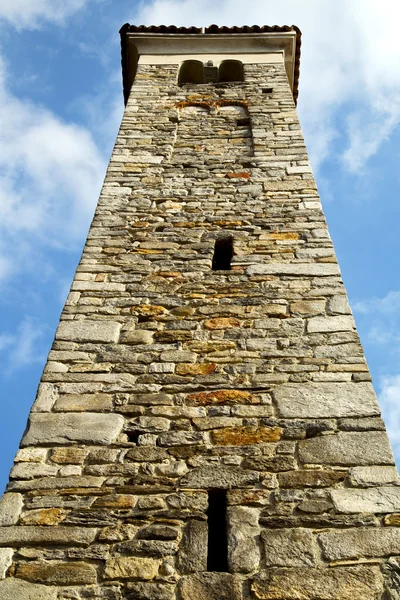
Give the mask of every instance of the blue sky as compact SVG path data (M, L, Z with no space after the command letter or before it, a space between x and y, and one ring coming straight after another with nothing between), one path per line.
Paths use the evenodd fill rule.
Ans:
M142 2L113 0L0 0L0 358L1 362L0 491L6 483L62 309L83 246L122 113L122 93L120 69L119 27L124 23L193 25L296 24L303 30L299 112L316 177L347 290L398 461L400 457L400 230L400 49L397 31L400 6L396 0L324 0L252 0L243 12L243 0L202 1L194 0L162 0Z

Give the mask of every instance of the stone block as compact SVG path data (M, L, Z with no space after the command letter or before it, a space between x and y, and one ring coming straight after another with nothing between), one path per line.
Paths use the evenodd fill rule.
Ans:
M31 415L29 421L29 428L22 441L21 445L24 446L46 444L59 444L75 442L99 444L111 444L121 432L124 424L124 419L121 415L115 414L81 413L37 413Z
M182 574L186 574L205 571L207 570L207 561L208 527L205 521L190 520L185 526L178 554L178 569Z
M354 467L349 470L349 479L352 485L356 487L369 487L375 485L381 486L387 484L399 482L399 475L396 467L374 466L370 467Z
M328 301L327 305L327 309L328 313L337 314L351 314L351 310L346 295L342 294L343 295L336 295L331 297Z
M58 594L57 588L44 585L37 585L19 579L9 578L0 582L0 594L1 600L57 600Z
M167 583L137 582L128 582L127 587L128 593L127 600L175 600L175 585Z
M205 466L194 469L185 475L180 480L180 487L198 489L210 489L214 488L219 489L242 488L251 486L258 482L259 478L259 473L244 470L238 467L222 466L216 464L211 466Z
M241 323L239 320L233 317L217 317L205 321L204 326L206 329L213 330L227 329L232 328L236 328L240 327Z
M63 521L67 515L66 511L60 508L49 508L47 509L43 509L31 510L26 512L22 514L21 519L21 525L57 525Z
M12 548L0 548L0 579L4 579L6 576L7 571L9 567L10 567L12 563L13 553L14 552Z
M394 461L393 456L386 432L369 431L371 432L343 432L336 434L325 435L305 440L299 441L299 458L302 463L342 465L348 466L357 465L393 465Z
M287 418L323 418L346 417L366 417L380 414L379 407L372 384L368 382L356 383L345 382L341 383L331 382L296 384L291 383L280 385L274 390L273 394L280 416Z
M328 568L280 568L268 570L260 576L253 580L250 587L253 599L261 600L375 600L381 597L383 590L383 578L379 567L374 565L364 566Z
M258 546L259 524L259 509L255 508L234 506L228 508L227 516L228 528L228 557L229 571L232 573L249 573L258 570L260 561L260 555Z
M333 486L337 483L344 480L347 474L346 471L332 471L316 469L298 469L300 470L289 471L277 474L280 488L295 488L299 489L304 488L311 488L328 487Z
M242 600L242 585L238 576L226 573L213 573L212 572L186 576L181 579L179 586L181 600Z
M70 321L61 321L56 332L56 339L77 342L107 343L118 342L121 324L117 322L101 320L79 320L75 319Z
M300 277L319 277L340 276L340 270L338 264L326 263L291 263L287 262L275 263L271 262L248 266L246 271L249 276L278 275Z
M259 399L254 395L249 392L241 390L217 390L210 392L201 392L190 394L186 397L186 400L189 405L202 406L225 404L229 405L240 404L259 404Z
M318 536L318 540L322 548L324 558L329 561L335 561L357 559L361 557L376 558L398 554L400 546L400 529L396 528L382 527L371 527L324 532Z
M60 526L13 526L9 527L0 527L0 546L18 547L25 546L37 546L49 544L58 545L68 545L87 546L94 542L97 533L97 529L88 527Z
M152 558L122 556L117 558L111 558L106 561L104 572L104 579L116 580L133 579L152 580L157 576L159 568L161 564L161 560Z
M347 488L332 490L331 495L334 504L337 511L341 513L388 513L400 511L400 487L391 486L391 487L382 486L382 487L367 489L355 489Z
M169 446L192 445L196 445L204 442L204 438L202 433L198 432L172 431L173 432L162 433L159 437L159 442L160 446Z
M295 528L291 529L272 529L262 531L261 536L264 550L265 564L269 567L311 567L315 565L315 544L311 530L302 528Z
M302 301L300 300L295 302L291 303L290 308L291 313L303 315L310 315L323 313L325 310L325 300L304 300Z
M153 332L148 330L136 330L133 325L132 327L128 329L121 332L120 342L121 344L144 345L148 345L153 343Z
M15 525L18 521L21 511L23 507L23 499L21 494L17 493L5 493L0 500L0 527L9 526Z
M49 477L31 480L13 481L8 486L10 490L22 490L26 491L31 490L52 490L70 488L80 488L101 487L105 479L104 477L88 476L68 476L64 477Z
M37 394L36 399L32 407L32 412L49 412L52 408L55 402L58 397L58 390L57 386L51 383L43 382L39 385Z
M230 446L237 446L259 444L279 441L282 435L283 431L280 427L252 427L244 426L242 427L227 427L215 430L212 433L213 443L217 445Z
M16 571L16 578L23 579L35 583L42 583L48 585L66 586L79 585L91 585L97 583L97 576L96 569L90 564L83 562L74 562L43 562L42 563L32 562L18 564Z
M308 320L307 327L307 333L325 333L334 332L351 331L355 330L355 324L354 320L352 316L328 316L324 317L323 316L319 317L314 317Z

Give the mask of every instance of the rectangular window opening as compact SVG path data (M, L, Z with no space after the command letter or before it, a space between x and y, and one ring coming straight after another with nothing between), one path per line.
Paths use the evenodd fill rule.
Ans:
M273 92L273 88L269 87L267 88L262 88L262 93L269 94L271 94Z
M231 236L218 239L215 242L214 254L212 264L212 270L231 270L231 262L233 255L233 238Z
M226 490L219 490L217 489L208 491L208 508L207 512L208 520L208 543L207 566L207 571L216 572L228 572L228 554L227 531L227 494Z

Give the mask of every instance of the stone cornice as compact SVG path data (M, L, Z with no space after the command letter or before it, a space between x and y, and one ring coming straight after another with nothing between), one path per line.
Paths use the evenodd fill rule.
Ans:
M163 26L157 27L134 26L127 24L120 29L121 41L123 85L125 102L127 101L131 87L135 78L139 57L149 55L155 56L209 54L238 55L283 53L286 70L295 101L297 100L299 75L301 34L300 30L294 26L233 27L229 28L212 25L204 30L196 27L180 28Z

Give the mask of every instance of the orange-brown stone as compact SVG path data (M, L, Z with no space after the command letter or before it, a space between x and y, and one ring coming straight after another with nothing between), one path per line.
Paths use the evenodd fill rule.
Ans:
M240 327L241 322L237 319L233 317L219 317L215 318L209 319L204 322L204 327L209 330L224 329Z
M250 172L237 172L235 173L228 173L224 176L227 178L242 178L246 179L250 178L251 174Z
M268 239L281 241L282 240L296 240L299 238L299 234L295 232L273 232L269 234L268 235Z
M240 390L218 390L211 392L201 392L187 395L187 400L191 405L197 406L219 404L259 404L257 397L248 392Z
M50 526L57 525L64 520L67 514L65 510L58 508L51 508L47 509L41 509L29 511L22 515L21 520L21 524L26 525L46 525Z
M283 431L280 427L248 427L245 426L241 427L228 427L212 431L212 436L214 444L219 445L234 446L238 446L256 444L279 441L282 435Z
M155 305L150 305L144 304L142 305L138 305L132 306L130 310L132 314L137 314L143 316L158 316L166 312L166 310L163 306Z
M396 513L394 514L390 514L385 517L384 521L385 525L392 526L400 526L400 514Z
M115 494L111 494L96 499L93 505L95 507L100 508L126 509L134 507L136 503L136 499L133 495Z
M182 363L177 366L175 372L179 375L206 375L214 372L216 368L216 364L212 363L204 363L194 364L186 363Z

